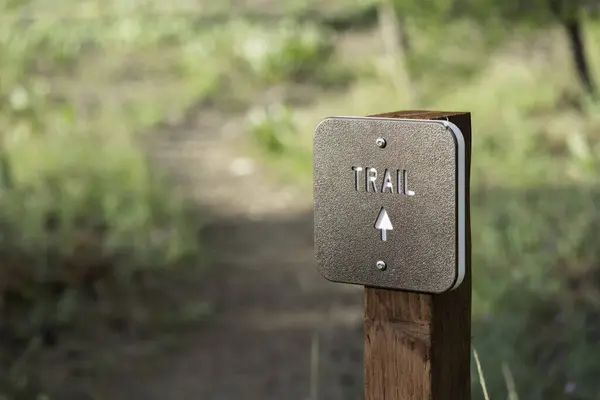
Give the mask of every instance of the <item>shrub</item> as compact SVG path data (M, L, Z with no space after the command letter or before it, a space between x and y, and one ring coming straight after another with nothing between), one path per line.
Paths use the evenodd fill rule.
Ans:
M147 271L174 267L198 256L197 229L191 210L156 171L148 165L135 134L147 126L125 107L118 95L110 96L110 103L125 111L103 119L92 113L83 113L84 105L78 103L82 96L72 98L63 93L59 99L53 79L58 75L75 76L68 81L74 86L84 86L70 70L84 59L90 43L99 46L111 31L98 24L66 26L49 18L28 25L21 22L19 10L9 9L3 2L0 6L5 13L5 22L0 28L0 57L4 61L0 73L0 274L0 337L32 338L50 325L69 323L76 316L83 295L100 296L99 285L119 287L127 291L140 287L139 277ZM153 104L144 103L146 111Z
M142 271L170 268L186 261L197 254L196 227L190 223L189 212L184 203L171 193L160 177L147 167L143 156L131 138L90 136L66 136L45 136L13 147L10 154L13 167L13 186L4 189L0 195L0 239L2 243L0 265L0 292L4 313L17 302L26 312L9 329L20 337L34 334L41 326L56 322L67 323L76 311L77 297L92 291L98 282L120 285L136 284L135 277Z
M315 25L303 25L296 23L283 23L274 29L269 31L256 27L246 27L242 30L244 34L237 46L237 54L249 67L253 74L268 83L279 83L287 81L304 81L322 76L331 65L330 61L335 50L331 35L326 31Z

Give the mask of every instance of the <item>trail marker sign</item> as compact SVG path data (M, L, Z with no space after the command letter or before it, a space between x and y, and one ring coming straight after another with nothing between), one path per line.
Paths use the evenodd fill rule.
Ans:
M465 236L465 141L461 130L453 123L443 120L410 119L378 117L333 117L324 119L317 127L314 136L314 182L315 246L317 265L322 275L331 281L424 293L441 293L457 288L465 276L466 241Z

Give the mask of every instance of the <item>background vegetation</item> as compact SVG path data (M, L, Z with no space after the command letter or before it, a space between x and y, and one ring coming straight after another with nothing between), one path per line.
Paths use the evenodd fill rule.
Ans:
M363 115L405 108L423 108L472 111L473 119L473 200L474 340L492 399L597 399L600 394L600 273L600 229L600 112L596 98L600 67L599 2L464 0L373 0L207 2L54 1L0 0L0 139L1 147L0 236L2 241L0 271L0 361L7 372L0 377L0 398L38 398L20 361L26 352L53 341L63 327L74 325L83 310L96 309L109 321L124 298L132 305L122 318L135 322L138 296L149 276L173 271L179 265L196 265L202 249L197 240L201 219L190 205L146 159L142 143L157 124L181 121L192 107L210 104L226 115L239 116L257 157L300 185L310 183L312 129L326 115ZM482 393L475 385L475 399Z

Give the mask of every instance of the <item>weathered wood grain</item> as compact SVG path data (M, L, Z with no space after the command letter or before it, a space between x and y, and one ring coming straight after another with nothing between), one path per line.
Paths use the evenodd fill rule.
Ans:
M470 400L471 288L471 255L469 187L471 148L471 126L469 113L455 112L423 111L416 110L373 115L379 117L429 119L447 119L458 126L464 134L466 149L466 177L467 181L466 212L466 274L463 282L456 290L437 295L411 293L366 287L364 292L365 310L364 322L365 332L365 400Z

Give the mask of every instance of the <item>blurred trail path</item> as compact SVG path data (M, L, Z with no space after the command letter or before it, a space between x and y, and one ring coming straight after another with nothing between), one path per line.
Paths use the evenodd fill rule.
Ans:
M197 329L178 334L175 349L131 360L106 378L120 383L103 387L98 398L163 400L232 399L264 400L349 399L362 398L362 288L329 283L317 273L313 259L312 192L276 181L272 173L240 156L240 144L244 121L237 119L229 121L216 113L202 112L184 128L161 138L152 145L155 157L185 186L190 189L201 210L207 210L211 217L207 235L209 248L216 258L206 290L198 287L185 289L189 298L204 299L208 293L215 302L215 320Z

